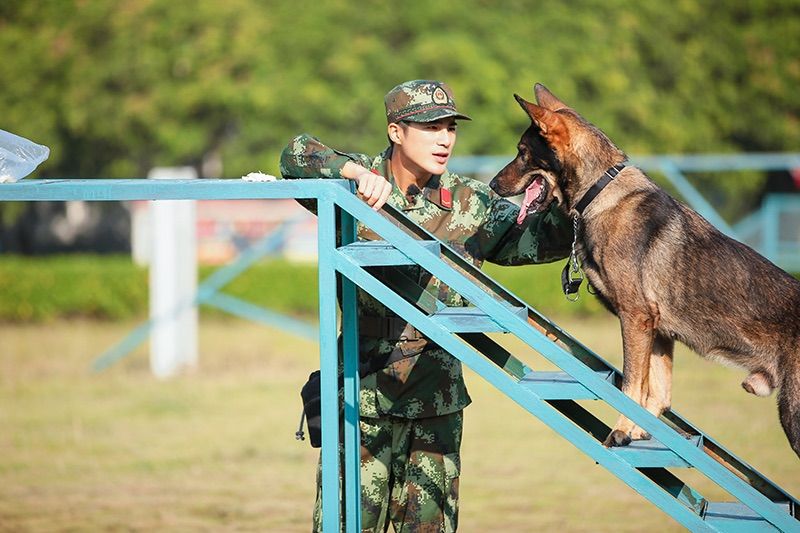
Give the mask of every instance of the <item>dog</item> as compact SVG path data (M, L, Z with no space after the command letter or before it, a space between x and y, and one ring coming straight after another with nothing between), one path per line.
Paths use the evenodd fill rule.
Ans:
M780 421L792 448L800 458L800 282L745 245L721 233L698 214L663 191L640 169L624 165L627 157L602 131L587 121L539 83L534 87L537 105L514 95L532 123L519 140L517 156L492 179L489 186L504 198L525 193L522 212L541 212L553 201L576 221L576 254L596 295L620 320L623 343L623 392L658 417L670 407L674 341L680 341L702 356L746 369L750 373L741 385L748 393L768 397L776 387ZM649 439L649 434L621 415L603 444L608 447L628 445L632 440Z

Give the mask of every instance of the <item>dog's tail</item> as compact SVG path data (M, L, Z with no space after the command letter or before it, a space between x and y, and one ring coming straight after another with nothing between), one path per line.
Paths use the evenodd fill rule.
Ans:
M797 357L794 365L787 365L787 370L783 377L780 389L777 396L780 421L792 448L800 458L800 357Z

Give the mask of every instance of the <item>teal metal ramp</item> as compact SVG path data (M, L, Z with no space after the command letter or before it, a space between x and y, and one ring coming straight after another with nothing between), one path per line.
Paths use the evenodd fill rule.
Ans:
M357 323L355 289L357 285L373 295L573 445L691 531L749 532L764 531L800 531L800 505L797 500L672 410L657 419L619 391L620 371L443 245L389 206L378 214L353 195L350 184L339 180L306 180L299 182L243 183L237 180L208 180L157 182L146 180L57 180L0 185L0 200L66 200L264 198L309 198L317 201L319 222L320 332L322 399L322 469L323 525L326 532L338 532L342 521L347 532L360 531L358 422ZM472 306L465 308L449 308L435 300L415 304L403 296L402 288L387 286L367 271L368 266L418 264L462 295ZM602 443L611 428L579 403L584 400L602 401L629 418L652 435L653 439L618 448L605 448ZM518 337L559 369L544 371L529 367L486 334L500 332ZM730 494L732 501L710 501L681 478L681 473L694 469ZM344 371L344 404L341 418L338 398L337 285L341 288ZM380 242L355 242L355 219L381 236ZM339 462L340 443L345 453L342 466ZM340 470L344 479L340 490Z
M337 272L374 296L458 358L525 409L691 531L800 531L800 507L797 500L745 463L704 432L672 410L657 419L618 390L622 376L617 369L464 260L457 253L435 240L391 207L384 208L386 218L374 216L353 197L340 204L385 239L381 244L351 241L330 251L326 260L331 260ZM470 301L468 308L448 308L439 302L419 307L371 275L364 267L390 264L419 264ZM625 447L605 448L602 443L611 428L580 404L581 399L605 402L652 434L652 440L635 442ZM538 371L525 365L486 334L492 332L503 332L518 337L558 367L558 371ZM680 478L680 471L691 469L701 473L730 494L734 501L710 501ZM344 324L345 330L355 327L352 321Z

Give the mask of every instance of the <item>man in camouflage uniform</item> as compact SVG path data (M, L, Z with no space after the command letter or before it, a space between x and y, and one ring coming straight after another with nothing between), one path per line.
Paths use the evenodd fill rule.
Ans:
M470 402L459 361L426 338L366 292L359 289L360 427L361 434L362 526L365 531L386 531L391 521L396 531L456 531L463 410ZM376 210L387 201L478 266L485 260L504 265L544 263L568 256L573 231L567 219L554 209L538 214L520 215L518 206L497 196L486 184L447 172L446 166L456 140L456 119L470 119L457 111L451 90L440 81L416 80L397 85L385 98L390 146L376 157L338 151L305 134L295 137L281 154L281 175L287 178L347 178L357 182L359 195ZM411 297L420 308L430 307L437 298L449 306L465 305L461 296L417 266L399 267L373 267L370 271L386 284ZM314 516L315 532L321 529L321 503L319 486ZM358 226L359 239L376 238L368 229Z

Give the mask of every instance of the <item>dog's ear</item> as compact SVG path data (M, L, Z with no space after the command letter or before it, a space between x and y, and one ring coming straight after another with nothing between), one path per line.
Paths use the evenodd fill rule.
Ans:
M536 96L537 102L540 106L552 111L557 111L561 109L569 109L569 106L561 101L541 83L535 83L534 90Z
M560 118L553 112L545 108L527 101L518 95L514 94L516 100L529 116L533 124L537 126L541 133L546 136L560 125Z

